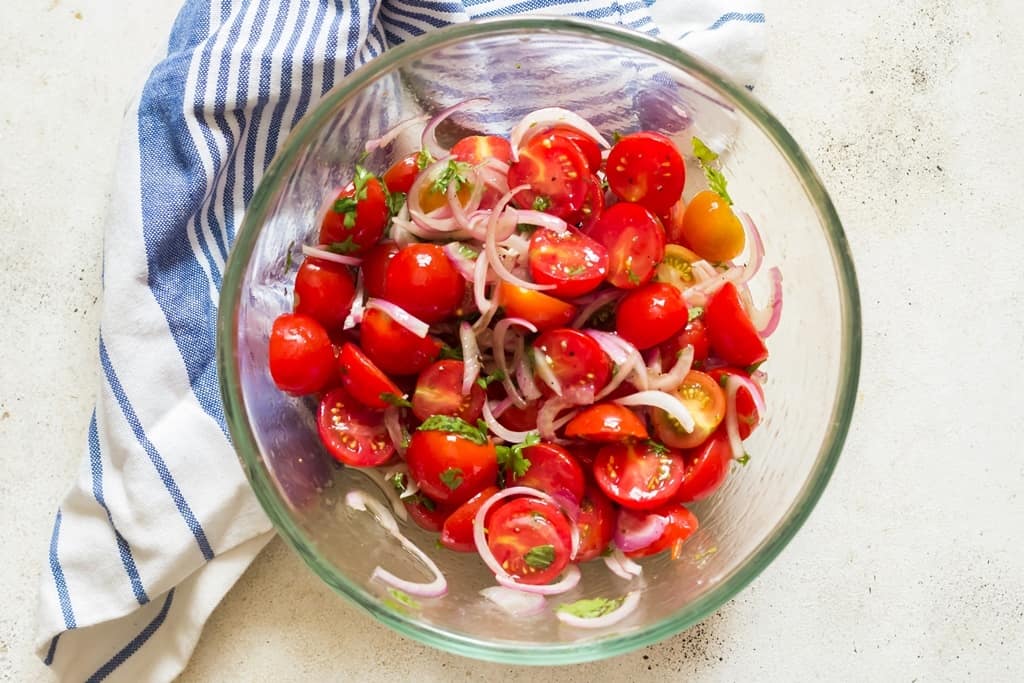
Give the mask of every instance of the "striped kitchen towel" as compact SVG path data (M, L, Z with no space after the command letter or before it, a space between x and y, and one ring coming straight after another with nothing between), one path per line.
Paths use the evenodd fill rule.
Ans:
M452 22L517 13L572 15L615 23L673 41L715 62L743 83L753 83L763 49L764 16L751 0L187 0L136 101L129 108L122 133L117 184L112 197L104 253L104 291L99 342L100 384L79 477L55 514L39 598L37 648L41 659L65 680L163 681L173 679L184 667L211 612L272 535L271 526L250 491L230 443L218 389L214 358L217 299L228 251L254 189L281 140L341 77L395 44Z

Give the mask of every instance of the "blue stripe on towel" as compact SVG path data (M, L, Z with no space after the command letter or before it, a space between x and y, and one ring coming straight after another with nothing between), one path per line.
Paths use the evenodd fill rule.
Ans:
M49 561L66 629L76 629L76 624L69 593L59 555L58 547L62 515L62 511L58 508L56 515L50 542L49 555Z
M160 627L166 618L173 600L175 589L171 589L168 594L159 612L153 620L134 638L124 647L120 650L91 676L87 679L87 683L97 683L104 680L108 676L144 645Z

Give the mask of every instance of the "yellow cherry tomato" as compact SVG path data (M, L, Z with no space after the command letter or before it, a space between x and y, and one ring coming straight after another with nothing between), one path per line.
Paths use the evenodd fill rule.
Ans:
M729 205L721 196L709 189L696 194L686 208L682 224L682 235L685 242L691 249L703 258L711 262L721 262L730 260L742 253L745 245L745 234L742 224Z

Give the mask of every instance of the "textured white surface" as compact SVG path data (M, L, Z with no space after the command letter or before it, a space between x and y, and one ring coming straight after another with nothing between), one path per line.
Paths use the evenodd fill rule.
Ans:
M858 266L864 310L864 362L857 413L845 453L828 491L803 531L756 583L698 627L662 643L609 661L568 669L523 671L456 658L404 640L332 594L279 542L274 542L216 612L183 680L490 680L523 675L572 681L832 679L919 680L1019 680L1024 671L1024 497L1024 433L1019 415L1024 373L1024 226L1019 215L1024 94L1024 14L1013 0L962 3L951 0L764 0L771 28L765 75L755 92L784 122L819 168L844 221ZM0 3L0 287L4 293L0 331L0 549L0 680L49 680L46 670L29 651L35 593L55 506L78 466L95 384L95 350L101 230L121 113L168 30L178 2L111 3L106 0L28 0Z

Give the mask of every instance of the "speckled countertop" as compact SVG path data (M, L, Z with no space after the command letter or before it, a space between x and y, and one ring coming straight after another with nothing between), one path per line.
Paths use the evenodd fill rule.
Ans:
M1024 673L1024 432L1019 410L1024 403L1024 228L1020 216L1024 114L1024 8L1012 0L967 3L950 0L764 0L770 27L767 63L756 93L780 117L816 163L843 218L858 266L864 306L864 365L855 423L833 482L803 531L757 581L703 624L657 645L598 664L530 672L460 659L402 639L332 594L279 541L271 544L213 616L183 680L494 680L527 674L534 680L592 681L683 680L1019 680ZM0 3L0 311L0 549L0 679L20 681L50 680L30 650L36 586L54 508L77 468L95 389L101 235L121 114L170 24L179 0L116 4L105 0L26 0Z

